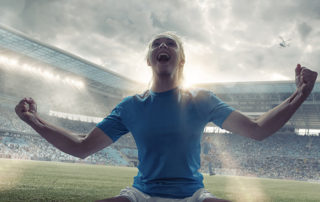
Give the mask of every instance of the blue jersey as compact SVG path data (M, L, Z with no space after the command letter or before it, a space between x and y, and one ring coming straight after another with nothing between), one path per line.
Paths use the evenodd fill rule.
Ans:
M138 174L134 178L133 187L149 195L153 196L171 198L182 198L189 197L200 188L204 187L202 174L198 171L200 167L200 155L201 151L200 142L204 128L208 122L212 122L221 127L224 121L234 109L224 103L211 92L206 90L200 89L188 90L176 88L168 91L158 93L150 90L144 96L138 95L126 97L122 102L115 107L109 116L96 125L105 132L114 142L123 135L130 131L132 134L137 146L139 163L138 168Z

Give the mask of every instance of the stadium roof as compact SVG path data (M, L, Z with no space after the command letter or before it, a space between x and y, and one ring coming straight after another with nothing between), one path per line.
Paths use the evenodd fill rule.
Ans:
M141 85L137 82L129 79L118 74L110 71L98 65L77 56L60 49L36 40L29 37L23 34L6 27L0 24L0 46L4 48L30 57L34 59L45 63L53 66L64 71L70 72L82 77L102 84L111 87L128 91L132 91L132 88Z

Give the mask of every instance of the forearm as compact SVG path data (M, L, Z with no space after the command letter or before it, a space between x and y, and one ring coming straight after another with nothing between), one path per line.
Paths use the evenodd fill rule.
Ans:
M44 138L50 143L62 151L71 155L78 157L82 157L81 152L81 147L82 137L81 139L79 135L74 134L71 132L53 125L42 119L37 115L27 123Z
M237 134L257 140L262 140L266 138L274 133L282 127L292 116L309 95L313 88L318 74L317 73L298 64L295 70L295 79L297 90L287 99L276 107L267 112L261 116L257 119L252 119L246 116L240 112L235 110L228 117L224 122L222 126L225 129Z
M256 120L256 122L258 126L258 130L260 130L256 133L260 135L259 139L263 139L271 135L281 128L292 116L307 97L307 96L302 94L300 90L296 90L292 95L283 102L274 108L264 114Z

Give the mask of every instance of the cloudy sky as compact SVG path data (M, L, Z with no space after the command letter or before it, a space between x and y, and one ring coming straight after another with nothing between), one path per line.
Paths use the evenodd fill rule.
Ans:
M190 82L252 81L271 80L294 80L294 69L297 63L320 72L320 1L316 0L185 0L144 0L98 0L90 1L70 0L66 1L58 0L0 0L0 23L24 33L29 36L72 53L132 79L139 81L148 82L151 77L151 70L146 64L145 57L147 44L153 35L165 31L174 31L183 38L186 54L185 79ZM280 46L281 41L280 36L290 45L284 48Z

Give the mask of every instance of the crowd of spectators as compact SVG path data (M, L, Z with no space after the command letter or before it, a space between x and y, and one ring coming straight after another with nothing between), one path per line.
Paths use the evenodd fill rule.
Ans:
M112 147L108 147L84 159L77 158L60 151L51 145L42 138L37 135L17 132L11 131L0 131L0 158L22 159L29 160L57 161L68 162L77 162L97 164L115 165L126 166L130 166L130 162L128 162L125 156L118 150Z
M78 162L98 164L129 166L137 165L135 163L131 162L133 158L136 162L137 156L137 152L133 138L130 138L130 133L124 136L116 143L84 159L80 159L67 154L55 148L39 135L29 126L18 118L13 109L4 107L0 107L0 158L28 159L33 160ZM42 115L43 118L51 123L62 127L78 134L84 135L94 128L95 123L88 123L79 121L75 121ZM130 156L128 152L121 152L125 148L132 149Z
M26 124L20 120L16 114L15 115L15 111L13 107L9 108L8 107L4 107L0 105L0 129L17 131L29 133L34 133L34 130Z
M203 134L208 137L202 138L202 146L206 151L202 152L201 157L201 172L208 172L209 164L215 174L230 175L253 176L262 177L307 180L320 180L320 136L301 136L294 133L294 131L284 131L276 134L262 141L258 141L232 134ZM77 162L109 165L134 166L138 165L138 153L134 139L130 133L123 136L115 143L108 147L84 159L80 159L61 152L47 142L30 127L19 119L14 112L14 109L0 107L0 158L8 158L38 160ZM54 124L75 132L79 134L87 134L96 124L64 119L43 115L44 118Z
M202 172L208 172L209 162L213 163L213 166L216 174L236 175L247 176L255 176L273 178L295 179L302 180L320 180L320 136L301 136L291 132L280 132L262 141L258 141L232 134L206 134L205 142L202 142L203 146L207 151L208 143L210 150L202 153Z

